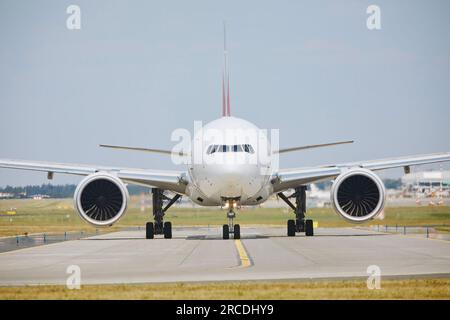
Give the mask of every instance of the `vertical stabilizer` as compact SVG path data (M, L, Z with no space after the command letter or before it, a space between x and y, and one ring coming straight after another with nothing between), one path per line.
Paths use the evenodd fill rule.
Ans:
M229 86L230 82L229 80L228 63L228 56L226 38L226 25L224 21L224 63L222 79L222 116L231 116L230 107L230 90Z

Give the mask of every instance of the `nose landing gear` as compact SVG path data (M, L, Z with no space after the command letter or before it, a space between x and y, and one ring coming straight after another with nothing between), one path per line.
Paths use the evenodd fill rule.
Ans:
M295 220L291 219L287 221L287 235L290 237L295 236L295 233L304 232L306 236L314 236L313 220L305 219L306 207L306 186L301 186L296 188L295 187L295 192L289 197L285 196L282 192L278 193L278 196L284 201L293 209L296 216ZM295 198L296 204L295 206L288 198Z
M234 200L226 200L226 205L229 209L227 213L228 223L223 225L223 239L228 239L230 238L230 234L233 234L233 238L236 239L240 239L240 225L238 224L234 224L234 218L236 217L236 213L233 210L237 202Z

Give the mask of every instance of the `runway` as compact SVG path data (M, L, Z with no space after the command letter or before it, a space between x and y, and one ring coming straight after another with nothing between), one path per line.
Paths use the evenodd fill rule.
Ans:
M242 240L221 240L221 230L217 228L174 228L174 239L164 239L144 240L144 231L124 231L97 236L86 239L70 241L0 253L0 285L57 284L65 284L69 276L66 272L69 266L76 265L81 269L81 284L136 283L195 281L257 280L367 277L367 266L378 265L382 276L404 276L438 274L450 274L450 242L446 241L380 233L352 228L342 228L336 229L318 228L314 237L299 236L292 238L285 237L285 228L242 228Z

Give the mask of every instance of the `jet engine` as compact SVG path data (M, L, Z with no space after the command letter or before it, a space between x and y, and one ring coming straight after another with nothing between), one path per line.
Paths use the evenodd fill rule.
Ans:
M377 175L371 171L363 168L349 170L340 174L335 180L331 189L331 202L335 210L339 215L353 223L360 223L374 218L383 210L385 202L385 188L383 183Z
M75 207L81 217L88 222L97 227L110 226L119 220L126 211L129 198L128 190L122 181L117 177L107 173L96 173L88 176L80 182L75 191L74 196Z

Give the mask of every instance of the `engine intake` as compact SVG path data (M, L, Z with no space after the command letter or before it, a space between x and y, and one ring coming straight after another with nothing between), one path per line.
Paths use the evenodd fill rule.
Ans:
M82 218L97 227L110 226L119 220L126 210L129 196L127 189L120 179L112 175L105 173L96 173L87 177L78 185L74 195L75 207Z
M344 218L352 222L364 222L374 218L381 212L384 207L385 199L385 190L384 185L380 178L370 170L364 169L353 169L339 175L334 182L331 189L331 202L336 212Z

